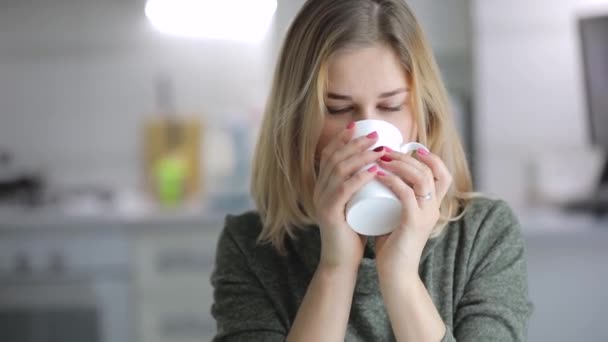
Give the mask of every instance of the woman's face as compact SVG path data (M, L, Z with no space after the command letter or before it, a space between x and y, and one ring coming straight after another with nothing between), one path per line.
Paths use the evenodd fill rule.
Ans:
M410 92L408 80L397 56L389 46L377 44L369 47L339 52L333 55L328 62L328 86L325 96L326 110L323 126L316 150L317 154L352 121L369 119L384 120L396 126L400 131L406 141L414 141L418 132L415 126L410 103Z

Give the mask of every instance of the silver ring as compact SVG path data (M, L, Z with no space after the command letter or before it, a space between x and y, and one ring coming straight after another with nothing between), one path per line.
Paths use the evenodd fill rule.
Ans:
M427 201L427 200L431 200L432 198L432 192L430 192L428 193L423 196L415 195L416 198L419 199Z

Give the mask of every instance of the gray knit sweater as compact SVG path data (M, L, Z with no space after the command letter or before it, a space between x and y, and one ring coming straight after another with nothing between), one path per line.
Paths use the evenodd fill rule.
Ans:
M503 201L479 198L470 202L464 217L446 227L440 236L429 240L423 252L419 269L419 274L447 328L443 341L526 341L527 325L533 307L528 298L525 249L519 225L511 210ZM227 216L225 227L219 239L215 267L211 280L214 287L214 303L211 310L217 324L217 334L214 341L284 341L289 331L319 260L320 240L318 228L311 226L301 231L296 239L286 241L287 255L281 256L269 245L255 243L261 229L260 217L252 211L239 216ZM391 341L395 340L379 289L373 249L373 238L369 240L359 271L346 333L346 341Z

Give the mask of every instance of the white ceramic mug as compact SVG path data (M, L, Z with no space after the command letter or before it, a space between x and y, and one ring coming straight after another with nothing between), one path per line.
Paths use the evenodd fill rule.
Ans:
M368 236L376 236L389 233L398 225L401 217L402 205L400 201L392 191L378 180L374 179L358 190L349 201L346 207L346 219L351 228L360 234ZM376 131L378 135L377 142L369 148L371 150L384 145L396 151L407 153L420 149L429 150L423 145L416 142L403 143L403 138L398 128L388 122L379 120L363 120L356 122L353 139L364 136ZM375 162L363 167L359 172L364 172L369 168L375 165L381 169Z

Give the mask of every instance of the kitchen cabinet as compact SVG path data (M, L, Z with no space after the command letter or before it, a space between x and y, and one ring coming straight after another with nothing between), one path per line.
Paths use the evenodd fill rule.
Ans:
M165 232L139 233L134 241L134 260L136 287L136 302L138 317L139 342L179 342L210 341L215 331L215 325L209 312L212 302L212 288L210 283L218 226L212 226L176 232Z
M213 219L199 215L182 217L161 215L136 219L116 217L69 218L64 216L44 217L31 217L9 220L6 216L0 217L0 325L15 327L0 331L0 340L21 341L48 341L59 328L68 335L60 341L67 342L86 340L90 342L180 342L209 341L215 333L215 324L211 316L212 292L210 277L213 268L215 249L223 219ZM68 317L79 317L78 328Z

